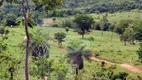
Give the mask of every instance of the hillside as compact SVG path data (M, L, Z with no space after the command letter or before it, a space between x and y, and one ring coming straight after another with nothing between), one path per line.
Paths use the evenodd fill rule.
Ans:
M142 0L0 0L0 69L0 80L142 80Z
M88 1L84 0L65 0L65 1L61 9L61 15L59 16L74 15L78 14L91 13L101 13L108 12L112 13L116 12L120 11L118 12L126 11L130 11L134 9L138 9L141 10L142 8L142 3L141 5L142 1L140 0L86 0Z

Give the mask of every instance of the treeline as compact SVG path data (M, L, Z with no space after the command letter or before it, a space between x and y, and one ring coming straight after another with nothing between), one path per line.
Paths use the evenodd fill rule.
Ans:
M101 13L109 12L112 13L116 12L120 11L118 12L126 11L130 11L134 9L136 9L141 10L142 8L142 1L140 0L127 0L121 1L118 3L114 0L102 0L104 1L100 0L101 1L93 0L95 1L89 0L86 1L82 0L77 1L79 2L73 1L67 1L69 2L64 4L62 9L61 12L60 16L63 17L73 15L79 14L90 13L98 13L96 14ZM81 9L75 9L79 7ZM83 2L80 2L81 1Z
M23 19L21 11L21 2L18 3L20 4L9 4L11 3L6 4L4 3L2 7L1 5L0 12L0 24L4 26L12 26L10 25L15 26L16 26L20 24L21 21L22 23L22 17ZM29 6L31 7L31 11L32 13L31 14L33 15L30 16L32 20L32 23L39 24L43 23L42 22L42 18L45 16L42 15L43 11L42 9L39 9L39 11L35 11L33 7L33 5ZM24 8L27 9L27 7Z
M48 13L48 17L63 17L70 16L78 14L82 14L97 13L97 14L101 13L110 12L110 13L126 11L132 11L130 10L136 9L141 10L142 8L142 1L140 0L117 0L119 1L115 0L86 0L88 1L84 0L64 0L64 2L60 10L50 11ZM17 18L21 17L21 6L20 8L21 3L19 1L19 4L4 4L0 9L0 23L7 26L13 25L17 25ZM46 17L47 16L43 16L46 15L46 14L42 8L37 11L36 12L34 8L33 8L34 6L32 4L34 3L30 3L31 5L31 7L30 5L32 11L31 12L33 13L32 18L36 24L40 24L42 23L42 19ZM25 9L27 9L26 6Z
M92 30L98 30L102 31L101 36L103 37L104 30L105 31L110 31L112 32L111 39L112 41L113 37L113 33L116 33L120 35L120 41L124 42L124 46L125 45L128 43L132 44L133 45L134 45L136 41L141 41L142 39L142 21L138 19L137 20L133 19L121 19L120 21L112 23L108 21L110 20L107 19L108 14L106 14L98 21L94 21L93 24L92 22L90 28L89 26L86 28L82 28L85 29L90 32L90 30L88 30L88 28ZM67 27L75 29L75 33L76 31L78 32L76 28L78 25L74 22L75 21L70 19L67 19L63 20L63 21L61 26L63 27ZM81 18L78 20L77 21L81 22L81 20L83 20L81 15ZM91 23L87 23L88 21L87 22L86 20L86 24L90 24ZM85 17L84 19L86 19Z

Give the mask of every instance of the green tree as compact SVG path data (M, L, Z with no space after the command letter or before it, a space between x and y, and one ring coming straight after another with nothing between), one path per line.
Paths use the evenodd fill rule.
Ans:
M68 34L69 29L67 26L65 29L65 30Z
M77 30L78 28L77 32L82 35L82 38L84 38L84 34L85 35L87 31L88 33L90 29L92 24L94 21L92 17L85 14L83 14L75 16L75 19L73 20L77 25L78 26Z
M26 37L27 37L26 44L26 49L25 64L25 79L28 80L29 80L29 76L28 73L29 75L28 70L28 62L29 48L28 50L29 46L30 38L28 28L29 18L31 10L29 4L29 0L22 0L21 2L21 6L22 10L21 10L24 17L25 22L24 20L25 29ZM55 1L49 0L32 0L34 3L36 8L34 9L37 10L41 8L41 7L45 7L44 8L48 15L48 10L55 10L56 7L61 5L63 1L61 0L53 0ZM0 3L0 7L2 5L4 1L8 2L9 3L13 3L13 2L17 3L19 1L17 0L1 0ZM27 9L24 8L27 7Z
M56 40L57 40L60 47L62 46L62 41L63 43L65 36L66 38L66 34L63 32L57 32L59 33L55 33L54 36Z
M44 34L39 30L37 30L37 31L30 34L30 40L29 47L30 51L32 54L32 56L37 57L49 58L50 45L49 45L48 41L51 39L49 35L48 34ZM24 40L23 45L25 42Z
M113 38L114 30L116 22L114 22L114 23L110 25L109 30L112 31L111 37L111 41Z
M124 29L129 27L129 24L133 23L132 22L132 20L126 19L122 19L122 21L121 19L117 25L116 25L115 29L116 33L120 34L124 34L122 33L126 30Z
M9 30L4 27L1 27L0 25L0 53L6 50L7 48L7 43L5 42L8 38L8 36L7 36L9 32Z
M142 43L140 43L140 47L138 51L137 52L137 53L139 57L139 59L141 62L142 64Z
M126 43L129 39L130 35L130 30L127 28L124 33L123 33L121 37L122 41L124 41L124 45L126 45Z
M85 45L81 45L82 43L83 42L74 41L69 43L71 44L68 46L68 51L67 58L68 58L70 63L76 65L76 74L78 74L78 70L79 70L83 69L84 65L83 57L88 60L90 61L90 57L92 56L91 52L89 50L85 49L86 46Z
M135 35L134 35L136 40L137 40L141 41L142 39L142 26L141 28L142 24L142 21L137 21L139 22L134 23L134 29Z
M11 26L11 25L15 26L16 24L16 22L17 16L13 14L8 14L5 20L5 26Z

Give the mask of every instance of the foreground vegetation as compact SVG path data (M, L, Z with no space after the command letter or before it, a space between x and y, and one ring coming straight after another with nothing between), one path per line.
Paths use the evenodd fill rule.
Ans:
M140 18L141 14L141 6L142 0L125 0L121 2L114 0L87 0L89 1L75 0L72 1L68 0L50 0L24 0L20 1L16 0L1 0L0 3L1 8L0 17L0 67L3 69L0 69L0 79L5 80L30 80L41 80L47 78L50 80L115 80L119 79L124 80L142 80L142 67L142 42L141 44L142 36L142 19ZM42 22L42 19L48 17L52 18L50 20L46 20ZM59 12L57 7L62 8ZM41 27L40 25L47 26L51 27ZM85 5L89 5L85 7Z
M140 44L124 46L124 44L119 41L119 37L117 34L113 34L115 35L113 40L111 40L111 32L106 31L103 38L101 35L101 32L99 31L94 31L92 30L87 36L86 34L84 39L83 39L76 33L71 29L70 30L67 34L66 39L65 37L65 42L62 43L62 48L58 47L58 42L54 41L54 40L50 40L50 42L51 48L49 57L50 56L48 60L50 61L54 60L54 62L52 62L52 66L46 68L53 68L53 70L50 74L50 79L57 79L57 77L61 77L59 79L63 80L65 79L72 80L72 77L75 77L74 70L71 66L72 65L67 64L65 59L64 58L67 52L65 48L70 45L67 43L74 41L79 41L83 42L84 45L86 45L86 49L88 49L92 51L92 53L98 55L98 57L104 58L112 62L119 63L128 63L139 67L140 66L141 66L139 61L138 63L138 56L136 53L136 49L137 51L139 47L138 45ZM91 63L87 61L85 61L84 65L85 63L84 69L79 72L79 79L85 80L89 80L93 78L93 76L96 77L100 77L100 79L104 79L109 77L108 73L114 72L113 75L114 76L118 75L120 73L118 72L123 72L130 73L127 78L128 79L136 79L138 75L140 76L140 74L137 74L134 73L123 69L118 66L109 64L105 65L102 69L101 64L101 62L92 61ZM7 55L12 55L10 56L20 61L20 65L15 68L14 76L14 79L18 79L21 80L25 77L21 74L24 74L23 70L24 70L23 66L24 54L23 50L21 50L18 44L22 42L25 35L22 27L18 27L20 28L8 28L10 32L9 37L10 38L6 41L8 44L8 48L6 51ZM58 32L62 32L66 33L65 29L60 28L44 27L35 27L34 29L30 29L30 32L34 32L39 29L44 33L50 35L52 39L54 39L54 33ZM41 73L39 73L42 69L43 68L40 68L36 67L37 62L35 62L33 63L30 56L30 63L29 61L31 79L34 80L34 79L37 80L37 75L41 76ZM2 67L4 67L2 70L5 70L1 75L1 79L6 79L10 77L9 71L8 73L6 68L8 68L3 66L5 65L3 63ZM44 69L43 67L44 73L48 73L50 71L45 72L46 67ZM90 37L92 37L95 39L90 41ZM49 64L45 63L44 62L45 65L49 66ZM38 73L37 74L36 71L37 69L38 71ZM68 69L69 67L70 65L70 69ZM4 77L4 75L6 76L8 77ZM7 72L7 73L6 74L5 71ZM64 79L62 78L65 77Z

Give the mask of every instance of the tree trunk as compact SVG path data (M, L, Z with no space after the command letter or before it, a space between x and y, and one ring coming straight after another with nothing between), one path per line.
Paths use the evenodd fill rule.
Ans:
M10 76L10 80L13 80L13 72L9 72L12 74Z
M133 38L131 42L133 46L135 43Z
M26 50L25 63L25 80L29 80L28 69L28 57L29 53L28 49L29 45L29 37L28 26L28 22L29 12L28 14L27 16L24 8L24 4L25 0L22 0L22 11L25 21L25 31L27 39L26 42ZM28 9L28 11L31 11L29 9L28 0L26 0L27 5Z
M113 36L113 32L112 30L111 40L112 42Z
M76 68L76 75L78 75L78 68Z
M84 39L84 34L82 34L82 39Z
M126 47L126 41L124 39L124 44Z
M75 80L78 80L78 71L79 71L77 67L76 70L76 76Z
M102 31L102 35L101 35L103 38L103 29Z

